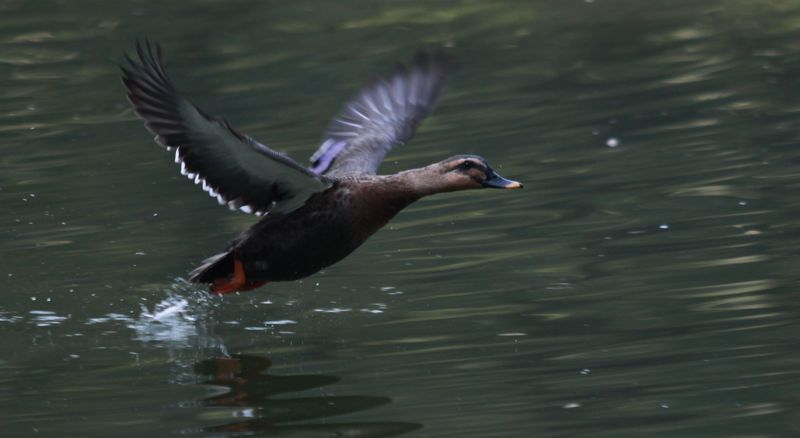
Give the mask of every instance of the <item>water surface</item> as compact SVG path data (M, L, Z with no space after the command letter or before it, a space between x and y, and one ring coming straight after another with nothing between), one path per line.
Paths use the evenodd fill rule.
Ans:
M0 279L0 336L0 423L7 436L232 436L244 433L290 436L634 436L773 437L798 435L799 307L796 300L800 164L799 140L800 6L790 1L643 2L636 0L587 1L311 2L5 2L0 7L0 164ZM326 122L362 84L423 48L445 48L458 63L442 103L413 140L388 156L383 173L421 166L457 153L480 153L505 176L525 182L524 191L462 192L431 197L411 206L345 261L303 281L270 285L258 291L219 299L184 281L185 273L255 219L226 211L178 174L170 156L156 147L125 101L116 65L138 36L162 43L171 75L194 102L272 147L304 161L316 147Z

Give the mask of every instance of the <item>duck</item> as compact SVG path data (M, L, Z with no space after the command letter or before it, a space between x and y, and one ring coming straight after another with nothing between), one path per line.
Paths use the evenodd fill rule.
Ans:
M397 65L390 75L374 80L358 92L331 121L318 148L306 166L242 133L225 120L211 115L190 101L179 92L165 69L160 45L145 40L136 42L134 54L125 53L120 69L128 100L158 144L173 152L181 172L221 204L231 209L258 216L259 220L232 240L224 251L205 259L187 276L191 282L208 285L210 293L219 295L256 289L270 282L293 281L307 277L345 258L407 206L426 196L454 191L478 189L516 189L524 187L522 183L501 177L482 156L456 155L426 166L385 175L377 174L381 163L391 148L408 142L438 101L450 69L450 63L441 52L418 51L409 63Z

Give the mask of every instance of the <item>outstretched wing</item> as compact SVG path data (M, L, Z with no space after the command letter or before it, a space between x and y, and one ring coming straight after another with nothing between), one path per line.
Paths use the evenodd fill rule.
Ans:
M330 181L307 169L288 157L274 151L232 128L228 123L207 114L179 94L163 68L160 47L152 47L148 41L143 44L136 42L137 61L126 55L128 65L120 67L129 100L149 131L156 135L155 140L169 150L175 149L175 161L181 165L181 172L198 184L222 205L249 213L263 214L269 211L289 212L302 205L312 194L330 187Z
M408 141L413 136L418 125L432 110L439 96L446 77L447 65L441 54L431 55L420 52L408 67L399 64L388 80L380 79L365 88L347 104L340 114L333 119L319 149L311 158L312 165L311 170L320 175L375 174L386 154L394 145Z

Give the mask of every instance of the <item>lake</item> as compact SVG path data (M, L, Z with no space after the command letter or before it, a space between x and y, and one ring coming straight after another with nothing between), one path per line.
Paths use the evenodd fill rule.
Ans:
M0 4L0 243L0 346L0 426L4 436L193 436L624 437L782 437L799 435L800 323L798 252L800 237L800 49L800 3L787 1L649 1L633 0L499 1L177 2L9 1ZM382 165L381 174L422 166L462 152L482 155L504 176L525 183L524 190L459 192L430 197L414 203L345 260L301 281L270 284L258 290L219 298L185 281L188 271L257 219L222 208L178 172L171 155L156 146L126 101L117 66L141 36L161 44L170 76L192 101L269 146L304 163L319 144L324 126L359 88L422 49L446 51L456 64L439 106L410 143L397 147Z

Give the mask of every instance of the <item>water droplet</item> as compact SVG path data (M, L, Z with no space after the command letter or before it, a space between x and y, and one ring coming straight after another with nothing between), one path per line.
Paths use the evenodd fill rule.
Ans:
M581 407L581 403L571 402L569 403L567 403L562 406L565 409L571 409Z
M620 142L617 138L613 137L610 137L606 142L606 146L612 148L619 146Z
M664 230L666 230L670 228L668 224L662 224L657 228Z
M580 370L580 374L585 375L587 375L591 373L592 371L591 369L585 368Z

